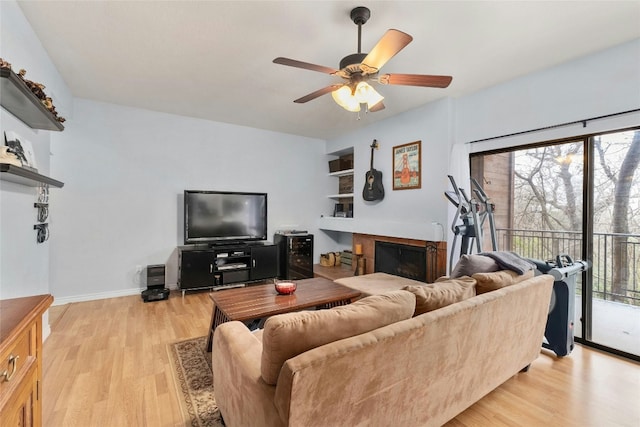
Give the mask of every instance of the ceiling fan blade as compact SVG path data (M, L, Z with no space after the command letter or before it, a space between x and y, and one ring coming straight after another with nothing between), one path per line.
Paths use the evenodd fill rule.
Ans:
M338 89L344 85L339 84L335 84L337 85L332 85L318 90L302 97L298 99L294 100L294 103L305 103L323 95L334 91Z
M335 74L338 70L332 68L314 64L304 62L282 57L278 57L273 60L274 63L284 65L315 71L328 74Z
M388 61L406 46L413 40L412 36L401 31L393 29L389 29L368 54L362 62L365 66L378 70ZM366 72L369 74L375 74L372 72Z
M380 84L397 85L431 87L444 88L448 87L452 80L452 76L425 75L413 74L385 74L380 76L378 80Z
M379 102L367 110L370 112L376 112L385 109L385 105L384 105L383 101L381 101Z

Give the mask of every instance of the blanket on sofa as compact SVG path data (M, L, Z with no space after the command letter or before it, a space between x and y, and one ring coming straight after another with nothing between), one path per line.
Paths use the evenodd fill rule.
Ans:
M482 252L481 255L489 257L495 260L498 265L505 269L514 271L521 275L528 271L536 268L535 264L521 257L514 252L500 251L494 251L492 252Z

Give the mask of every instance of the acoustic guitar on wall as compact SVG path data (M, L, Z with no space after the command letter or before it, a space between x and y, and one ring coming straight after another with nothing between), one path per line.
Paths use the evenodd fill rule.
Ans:
M363 191L363 200L370 201L382 200L384 197L384 190L382 182L382 172L377 170L373 167L374 153L374 149L378 149L378 145L377 140L374 139L371 145L371 151L370 170L366 172L365 179L366 179Z

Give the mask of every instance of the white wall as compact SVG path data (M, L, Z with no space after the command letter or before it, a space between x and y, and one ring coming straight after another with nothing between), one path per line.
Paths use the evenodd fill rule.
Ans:
M144 277L136 272L137 265L167 264L167 283L175 285L177 278L177 246L183 244L183 193L184 189L268 192L269 235L285 226L314 230L312 220L320 210L321 181L318 176L325 176L324 141L132 108L76 99L74 115L62 137L53 141L52 171L66 186L52 201L52 234L57 237L51 244L51 289L59 302L139 293L146 285Z
M640 108L640 38L630 42L530 75L521 77L456 100L455 107L455 123L456 143L461 143L616 113ZM495 141L472 144L471 151L479 151L601 131L614 126L631 126L640 124L632 115L615 120L590 122L585 129L581 124L559 130L536 133Z
M49 257L51 240L42 244L36 244L36 236L33 226L36 222L36 210L32 205L36 200L36 188L0 181L0 298L5 299L46 293L50 291L49 274ZM65 83L57 71L16 3L12 1L1 1L0 6L0 57L11 63L16 73L21 69L27 70L26 78L46 85L45 92L52 97L57 110L62 117L70 116L71 95ZM49 174L49 160L50 140L53 132L31 129L4 109L0 109L0 136L4 138L3 131L13 131L32 143L39 172L45 175ZM60 190L53 189L52 198Z

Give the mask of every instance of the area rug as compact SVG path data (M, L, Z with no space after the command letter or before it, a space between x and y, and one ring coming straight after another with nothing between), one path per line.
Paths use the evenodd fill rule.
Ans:
M200 337L169 344L167 347L177 393L186 426L199 427L225 427L216 403L213 388L213 377L211 365L211 354L206 352L206 337Z

